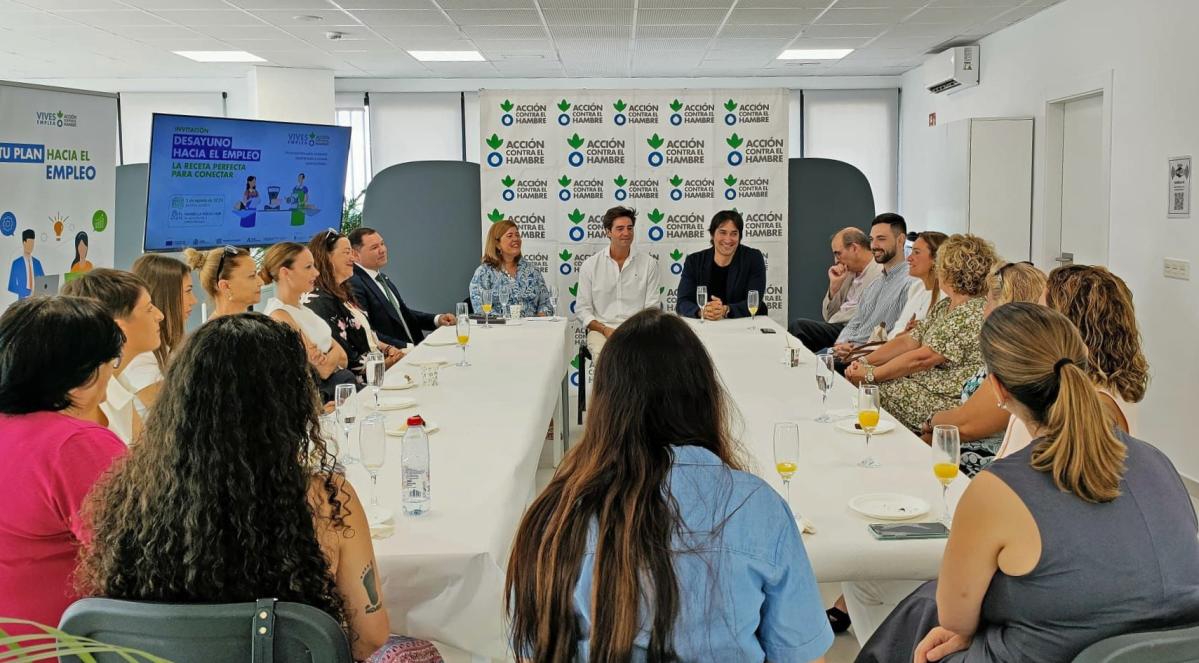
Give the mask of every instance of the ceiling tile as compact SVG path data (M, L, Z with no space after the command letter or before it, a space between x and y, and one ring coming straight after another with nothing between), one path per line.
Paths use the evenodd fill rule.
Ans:
M163 10L153 12L158 16L184 26L233 26L260 25L265 22L244 11L233 9L225 10Z
M452 41L462 39L462 33L458 28L451 26L426 26L414 27L381 26L373 28L377 33L389 39L404 40L419 40L424 42L440 40Z
M553 51L553 44L547 39L509 40L484 40L480 39L473 42L481 49L513 54L528 53L544 53Z
M870 40L867 38L814 38L800 37L800 38L785 46L790 49L842 49L846 48L857 49L867 44Z
M821 10L815 9L743 9L739 7L733 11L728 20L728 24L746 24L769 25L784 23L789 24L800 24L811 23L821 14Z
M743 38L747 39L768 38L792 38L808 27L803 25L726 25L718 34L724 38Z
M688 9L684 11L661 9L638 9L637 20L639 24L654 25L716 24L722 23L728 11L721 9Z
M0 11L0 25L15 29L21 29L33 27L52 26L66 26L77 25L73 22L60 16L38 11Z
M932 0L927 6L933 8L961 8L984 7L999 7L1003 6L1010 7L1021 5L1025 0Z
M576 43L582 40L592 41L604 39L609 40L629 40L632 36L632 26L551 26L550 31L559 47L564 46L564 41L568 43Z
M196 10L207 9L229 9L229 5L222 0L120 0L126 4L145 9L153 10L188 9Z
M441 12L434 10L358 10L350 12L353 17L365 24L374 27L403 26L449 26L453 24Z
M436 4L445 10L470 9L535 9L536 6L534 0L436 0ZM386 3L392 0L373 0L380 3ZM360 3L364 0L347 0L347 1Z
M274 10L291 11L295 13L329 10L337 10L336 6L327 0L227 0L228 4L241 8L251 10Z
M585 10L545 9L544 15L546 22L551 28L556 25L633 25L634 11L630 9L593 9Z
M64 11L54 12L60 16L72 21L98 27L111 26L144 26L167 25L167 21L152 14L138 10L98 11Z
M25 0L21 2L10 2L0 3L0 8L18 9L37 9L55 12L61 10L90 10L94 11L121 10L128 10L129 6L120 4L111 0Z
M219 39L256 40L262 39L267 40L285 39L290 40L295 37L274 26L263 24L250 26L197 26L194 31Z
M923 6L927 4L929 0L841 0L835 4L837 8L901 8L906 7L911 8L915 8Z
M336 0L341 9L351 10L391 9L396 10L406 9L421 10L436 10L439 3L444 9L448 3L444 0L436 4L431 0Z
M637 25L636 34L637 39L646 38L652 39L697 38L709 39L714 36L719 25L715 24L706 25Z
M891 26L885 25L827 25L817 24L803 28L802 37L813 38L871 38L877 36L886 30Z
M462 27L462 31L468 38L489 39L495 40L502 39L530 39L543 38L547 36L545 29L540 25L522 26L487 26L467 25Z
M988 21L1008 11L1011 7L980 7L976 8L936 8L922 9L908 20L923 23L980 23Z
M139 41L171 41L179 39L193 39L203 36L199 33L181 26L163 25L156 26L136 26L128 27L120 26L104 27L105 30L114 34Z
M786 9L824 9L831 5L835 0L740 0L736 3L737 9L754 9L763 8ZM688 0L678 0L685 3Z
M924 37L942 39L952 36L971 24L964 24L921 23L907 22L892 26L885 34L892 37Z
M538 4L544 9L601 9L605 8L624 9L630 9L634 7L634 0L540 0ZM506 2L509 0L501 0L500 1ZM646 4L642 1L641 6Z
M298 26L318 28L333 28L358 25L359 21L346 12L338 10L263 10L247 10L255 16L270 24L287 28ZM323 20L313 21L296 20L299 15L318 16Z
M862 8L850 9L842 8L838 5L824 13L815 23L820 24L856 25L867 24L891 24L896 23L913 13L917 9L910 7L873 8Z
M712 40L704 39L642 39L640 33L634 43L634 50L642 51L664 52L668 53L677 52L705 52Z
M539 25L543 22L535 10L454 10L447 12L451 20L458 25L467 26L518 26Z
M314 27L304 26L294 26L285 28L286 32L300 39L318 44L333 41L326 37L328 32L338 32L342 34L341 40L360 40L377 38L363 26Z

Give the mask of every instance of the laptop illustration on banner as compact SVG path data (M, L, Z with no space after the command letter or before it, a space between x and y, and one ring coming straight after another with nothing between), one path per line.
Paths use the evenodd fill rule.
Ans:
M60 275L46 275L42 276L36 276L33 281L32 296L51 296L59 294L60 286Z

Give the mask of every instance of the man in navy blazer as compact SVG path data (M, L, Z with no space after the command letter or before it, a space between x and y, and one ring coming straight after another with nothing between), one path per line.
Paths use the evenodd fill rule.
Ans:
M15 259L11 265L8 290L21 299L31 296L35 278L44 276L43 268L39 260L33 255L36 233L31 229L24 229L21 234L22 242L22 255Z
M758 250L741 244L744 223L741 214L734 210L726 210L714 214L709 229L712 247L689 255L685 260L678 288L676 310L681 316L711 320L750 317L747 300L749 291L756 290L760 299L756 315L765 315L768 309L764 300L766 284L766 268L763 254ZM696 298L696 286L705 286L708 290L708 301L701 311Z
M349 284L359 305L367 315L373 330L382 342L398 347L414 346L424 340L424 332L433 330L440 326L455 325L456 317L450 313L436 315L411 309L405 303L394 283L381 271L388 261L387 249L381 234L372 228L362 227L350 232L349 239L357 258L353 276L349 280Z

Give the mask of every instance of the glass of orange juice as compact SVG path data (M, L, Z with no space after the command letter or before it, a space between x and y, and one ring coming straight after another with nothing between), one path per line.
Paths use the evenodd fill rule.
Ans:
M881 412L879 386L864 383L859 387L858 402L858 424L865 434L865 456L858 466L866 468L878 468L879 464L869 453L870 438L879 422Z
M931 455L934 474L942 486L942 522L948 527L951 523L952 519L947 502L947 489L956 477L959 471L960 453L960 437L958 427L950 425L938 425L933 428L932 434Z
M776 469L784 483L788 504L790 504L790 482L797 470L799 451L799 429L797 424L792 422L775 423L773 440L774 448L774 457Z
M462 360L456 365L460 367L467 367L471 365L468 360L467 355L467 346L469 342L471 325L467 308L465 302L458 302L455 316L456 320L456 335L458 343L462 350Z

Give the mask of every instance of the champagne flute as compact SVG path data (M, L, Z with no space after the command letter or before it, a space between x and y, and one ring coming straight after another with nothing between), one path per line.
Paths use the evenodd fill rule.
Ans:
M790 505L790 481L797 470L800 440L798 424L790 422L775 423L773 442L776 469L784 483L788 505Z
M500 306L499 315L504 318L508 317L509 303L511 294L510 289L505 285L501 285L498 290L498 302Z
M355 385L346 383L335 386L335 405L338 422L341 424L345 440L345 446L340 450L344 452L343 462L348 465L357 463L358 459L353 454L351 444L351 432L357 417L357 403L355 399L356 390Z
M493 303L492 291L489 289L485 289L481 291L481 302L483 311L485 315L485 329L489 329L489 316L493 307Z
M820 423L828 423L832 421L827 409L827 400L835 379L835 357L830 351L816 355L816 380L818 388L822 394L822 414L814 420Z
M858 466L865 468L878 468L879 464L869 453L869 444L871 436L879 422L881 412L879 389L877 385L869 384L862 384L859 389L858 396L858 423L865 434L865 456Z
M699 309L699 318L701 325L704 321L704 309L708 302L708 290L706 286L697 286L696 291L696 298Z
M550 313L551 318L556 318L560 293L559 287L555 284L550 284L548 287L550 295L549 302L551 310Z
M750 290L748 293L747 305L750 313L751 323L750 330L755 331L756 329L756 323L754 322L754 318L759 307L759 292L756 290Z
M371 388L374 399L374 406L376 410L380 407L379 393L383 383L386 369L384 355L380 352L370 352L364 357L365 375L368 386Z
M370 504L367 513L369 522L378 523L388 520L392 515L391 510L379 506L377 491L377 473L384 466L386 459L386 446L385 417L379 413L372 413L364 418L360 425L360 449L363 467L369 472L371 479Z
M956 477L959 470L960 454L960 437L958 427L951 425L935 425L932 432L931 454L934 474L942 486L942 504L943 508L941 522L949 527L952 521L952 517L947 504L947 489Z
M469 317L465 315L456 316L456 334L458 343L462 350L462 360L456 365L460 367L466 367L471 366L467 357L467 346L469 342L471 325Z

